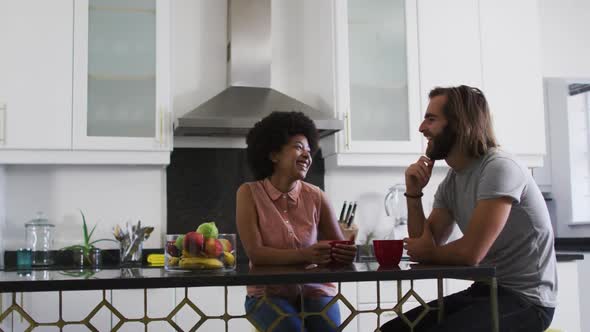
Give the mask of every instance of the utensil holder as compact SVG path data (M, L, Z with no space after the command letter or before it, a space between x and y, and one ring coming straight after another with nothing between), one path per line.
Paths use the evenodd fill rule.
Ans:
M123 266L137 265L141 265L142 261L142 253L143 241L133 246L134 244L123 241L120 244L120 265Z

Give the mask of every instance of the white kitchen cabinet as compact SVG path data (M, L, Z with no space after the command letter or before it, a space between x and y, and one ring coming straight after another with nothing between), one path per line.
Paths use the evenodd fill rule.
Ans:
M501 146L508 151L518 155L529 166L542 166L545 149L545 128L541 66L540 27L537 0L514 1L504 0L479 0L480 12L481 45L483 90L488 99L494 122L496 135Z
M229 286L227 289L227 304L223 287L200 287L188 288L188 300L195 304L204 315L211 317L221 317L224 313L227 307L227 313L232 316L240 316L246 314L244 304L245 298L247 293L246 286ZM184 305L174 318L175 322L185 331L189 330L200 321L200 315L187 305ZM341 283L341 292L354 307L357 307L357 287L356 282ZM254 328L248 320L244 318L236 318L228 321L228 331L254 331ZM221 319L212 318L199 328L200 330L207 331L225 331L225 322ZM185 299L185 288L177 288L175 304L178 305ZM343 321L348 317L350 311L340 300L338 303ZM343 331L356 332L357 330L357 323L355 319ZM364 331L363 329L359 329L358 331Z
M563 262L558 262L557 266L558 278L558 288L557 305L551 326L553 328L563 331L571 332L584 331L581 327L580 294L579 281L579 276L580 261L567 261ZM473 283L471 281L452 279L447 279L446 284L445 295L447 295L461 291L469 287Z
M204 315L211 317L219 317L219 319L212 318L205 322L199 329L205 331L225 331L226 328L225 323L221 318L226 309L226 302L225 292L223 287L196 287L188 288L188 293L185 293L185 288L176 288L176 304L181 303L186 298L196 305L198 309ZM232 286L228 287L227 300L227 314L234 316L245 315L245 310L244 303L246 295L246 286ZM174 318L176 323L184 330L187 331L197 324L201 318L198 313L187 305L184 305ZM228 331L253 331L254 329L248 320L240 318L228 320Z
M460 292L461 291L465 290L471 286L471 285L475 282L471 280L453 279L445 279L445 285L444 294L445 296Z
M437 298L437 280L415 280L413 283L413 290L426 302L434 300ZM365 303L377 303L377 283L372 281L370 282L358 282L358 301L360 304ZM380 298L381 302L397 302L397 281L380 281ZM408 280L401 281L402 287L402 296L410 290L411 286L411 282ZM412 297L409 301L417 301L417 299Z
M479 26L479 10L478 1L468 0L422 0L417 2L419 22L418 26L420 66L421 110L426 110L429 102L428 94L434 87L444 87L462 85L467 85L482 88L482 79ZM418 131L417 127L412 129Z
M42 0L25 0L19 1L1 0L0 6L0 150L10 151L20 149L71 149L72 92L73 0L46 1Z
M333 10L335 47L334 53L335 69L335 111L345 122L345 129L337 134L334 142L323 146L327 166L347 166L392 165L391 156L411 155L411 159L403 158L403 163L413 159L421 150L422 138L417 129L421 121L420 102L418 56L417 10L415 1L385 0L368 3L359 0L335 1Z
M558 278L558 294L557 298L558 304L555 311L551 327L562 331L571 332L581 331L581 322L580 301L578 284L578 261L568 261L564 262L558 262L557 266Z
M478 1L468 0L447 0L443 1L429 0L420 0L418 4L418 15L419 19L418 30L419 37L421 108L424 113L429 103L429 93L433 88L466 85L482 88L482 79L479 25L479 8ZM422 151L425 151L427 142L425 140ZM412 129L417 131L417 127Z
M161 288L159 289L152 289L112 290L112 304L126 319L140 319L146 316L150 318L165 318L175 307L175 288ZM118 331L143 331L145 327L143 323L135 321L123 323ZM174 330L166 321L156 321L148 324L148 331L161 331ZM113 318L113 327L119 323L116 314Z
M359 331L377 331L377 328L381 326L385 323L397 317L397 315L390 311L385 312L381 313L379 323L377 321L377 314L372 312L362 313L358 314L355 328ZM376 303L364 303L359 305L359 311L372 310L376 310ZM395 302L381 302L381 308L386 309L390 309L395 306Z
M56 323L59 319L59 292L52 291L52 292L16 293L16 302L38 323ZM66 291L62 292L62 319L69 323L82 321L100 304L103 299L103 291ZM103 306L92 318L90 322L94 327L100 331L111 329L111 311L107 308ZM13 326L11 331L25 331L29 326L28 321L24 319L18 314L13 314L12 321ZM64 331L90 331L84 324L73 324L64 326ZM37 271L43 275L33 273L33 278L38 278L47 277L51 280L51 274L58 271ZM53 331L60 331L58 327L41 326L34 329L40 331L46 332ZM107 301L110 301L110 291L106 292Z
M590 290L587 286L587 281L590 280L590 253L586 252L582 261L578 261L578 285L580 302L580 306L579 308L581 316L581 331L590 331L590 316L582 313L590 313Z
M356 6L356 1L336 2L334 8L335 111L346 123L346 128L333 139L323 140L322 145L327 167L348 166L405 166L413 161L424 151L425 143L418 129L428 102L428 91L437 86L455 86L464 84L481 88L488 98L497 137L501 146L519 157L528 167L542 166L545 152L543 95L540 62L540 34L536 1L529 0L517 2L484 0L436 0L405 1L384 0ZM398 93L390 87L401 87L406 93ZM374 91L380 91L389 98L386 103L380 94ZM526 141L520 136L526 127ZM400 98L402 94L406 99L407 104Z
M377 308L378 302L381 309L390 309L394 308L398 299L397 294L398 281L381 281L379 289L380 291L380 301L377 300L377 283L373 281L371 282L358 282L358 308L361 310L373 310ZM437 299L437 280L415 280L413 283L413 289L420 297L426 303ZM377 326L377 315L373 313L363 313L358 316L358 331L374 330ZM402 305L402 311L405 312L421 305L417 298L412 296ZM379 324L382 325L388 321L397 317L395 313L389 311L381 314ZM412 283L408 280L401 281L402 297L410 290Z
M170 108L169 57L169 0L120 1L92 0L73 1L69 0L44 1L38 0L8 1L4 0L0 2L0 41L2 45L0 58L0 164L168 164L172 141Z
M4 293L0 294L0 312L3 312L12 305L12 293ZM12 327L13 315L9 313L0 323L0 329L3 331L12 331Z
M418 129L429 100L428 93L435 86L451 86L463 84L482 87L482 79L479 26L479 10L477 1L468 0L426 1L378 1L370 8L350 0L348 7L340 8L336 4L336 31L337 39L336 59L338 71L336 88L340 107L346 122L345 132L341 133L337 153L327 158L328 165L343 166L405 166L415 161L425 148L425 143ZM389 102L375 106L375 102L384 99L364 88L363 84L369 86L374 85L389 97ZM337 20L342 17L348 17L348 27ZM401 86L401 90L387 90L391 86Z
M74 31L74 62L73 145L74 149L83 150L170 151L172 143L172 134L170 108L169 52L170 4L168 0L121 1L107 0L81 0L75 2Z

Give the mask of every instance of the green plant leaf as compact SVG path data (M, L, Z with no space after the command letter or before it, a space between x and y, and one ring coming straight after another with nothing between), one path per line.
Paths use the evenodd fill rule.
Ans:
M97 224L95 224L90 233L88 236L88 240L89 242L97 226Z
M89 243L91 245L93 245L98 242L105 241L118 242L118 241L111 239L99 239L95 240Z
M84 261L90 263L90 252L95 248L94 244L98 242L104 241L108 241L117 242L116 240L110 239L99 239L94 241L90 241L93 234L97 226L97 223L93 226L89 234L88 231L88 226L86 222L85 216L82 210L80 208L79 210L82 217L83 226L82 224L83 236L83 243L81 244L73 245L62 248L61 250L74 250L74 249L82 251L82 256L84 257Z
M83 250L84 248L84 246L82 245L70 245L72 246L68 246L60 249L61 250L66 250L79 249Z
M89 242L89 240L87 228L85 217L81 209L80 212L82 216L83 223L83 227L84 245L87 246Z

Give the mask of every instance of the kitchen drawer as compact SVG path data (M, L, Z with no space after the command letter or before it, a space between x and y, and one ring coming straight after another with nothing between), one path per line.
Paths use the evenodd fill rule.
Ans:
M450 279L446 279L445 281L445 285L444 294L445 296L462 291L468 288L473 282L472 280Z

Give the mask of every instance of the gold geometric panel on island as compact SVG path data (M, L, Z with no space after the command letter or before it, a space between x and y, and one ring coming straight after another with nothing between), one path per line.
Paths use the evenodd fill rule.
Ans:
M112 324L111 331L127 330L130 326L137 325L143 331L158 329L168 331L208 331L211 327L210 323L223 324L224 328L219 330L231 331L232 322L237 322L247 320L253 328L261 331L261 327L257 325L253 318L254 313L263 305L267 305L276 312L277 316L267 331L278 331L277 327L284 318L291 317L297 317L302 321L307 317L315 315L321 316L338 331L342 331L361 314L377 314L377 323L373 331L379 331L379 326L383 324L380 320L381 313L394 313L399 317L413 330L429 311L437 309L429 306L414 290L412 285L402 297L401 281L397 281L397 301L394 299L396 294L389 294L387 302L396 302L394 308L381 308L380 281L376 281L377 300L376 307L368 310L359 310L341 293L341 283L338 283L338 293L318 312L306 312L286 313L279 307L264 297L259 298L251 311L244 314L229 314L228 306L228 286L222 286L224 290L224 308L223 313L216 315L207 315L198 305L207 305L208 298L197 297L189 298L189 288L182 288L184 293L179 302L175 302L172 309L164 316L148 316L148 289L143 289L143 309L140 317L130 318L123 314L123 310L118 309L107 296L108 289L101 291L102 295L97 298L98 302L86 313L77 320L63 320L64 299L63 291L58 291L59 305L54 309L59 311L56 321L42 322L35 320L26 310L21 296L20 305L17 300L17 293L12 293L11 305L5 309L0 307L0 327L5 322L18 320L22 322L18 327L19 331L34 331L38 326L55 327L62 331L67 330L71 331L76 330L101 331L98 327L100 321L110 316ZM415 321L410 321L403 313L402 306L413 298L424 308ZM335 305L339 306L342 314L340 326L336 326L328 317L328 311ZM77 296L66 296L67 300L75 301ZM187 318L182 322L178 321L180 316ZM67 305L72 309L72 303Z

